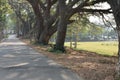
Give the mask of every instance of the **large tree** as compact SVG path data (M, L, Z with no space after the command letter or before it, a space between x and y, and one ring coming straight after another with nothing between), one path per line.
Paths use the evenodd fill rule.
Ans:
M64 52L65 50L64 49L64 45L63 47L65 40L66 33L67 27L67 20L68 22L67 18L66 14L67 16L67 12L66 8L67 10L66 1L64 0L58 0L59 12L59 20L57 30L58 34L57 32L57 36L55 48L56 50L60 50Z
M116 28L118 35L118 43L119 41L118 50L118 58L117 71L117 76L116 74L117 80L120 80L120 0L108 0L107 2L109 3L113 11L113 13L115 20L116 24Z
M58 8L56 4L57 0L44 0L46 1L38 0L27 0L32 6L33 9L36 17L36 42L44 45L47 45L51 36L55 33L57 29L57 25L58 21L57 19L58 13Z
M78 13L82 12L80 13L86 12L90 12L94 13L95 12L99 12L108 13L109 11L109 9L106 10L102 9L94 9L84 8L87 7L92 6L98 3L103 2L105 1L103 0L82 0L84 1L78 0L67 0L69 1L65 0L59 0L61 1L58 0L59 12L59 21L57 29L58 34L57 32L57 37L55 47L56 51L57 50L65 51L64 46L65 39L67 27L67 24L70 19L74 14Z
M34 11L36 18L36 42L41 43L39 44L44 44L44 45L48 44L50 38L57 30L57 37L55 47L54 49L65 51L64 46L65 37L67 28L67 25L71 23L70 18L75 14L81 12L93 12L91 13L98 12L103 12L105 13L109 11L109 8L108 10L104 10L100 9L101 10L93 9L88 9L84 7L88 7L96 4L101 2L105 2L107 0L81 0L83 1L79 0L62 0L62 2L58 0L27 0L31 5Z

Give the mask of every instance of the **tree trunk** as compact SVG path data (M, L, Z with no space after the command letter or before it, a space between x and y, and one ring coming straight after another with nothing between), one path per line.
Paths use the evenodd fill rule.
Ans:
M115 80L120 80L120 32L118 32L118 61L116 69Z
M72 36L73 38L72 34L72 30L70 28L70 48L72 48Z
M35 34L36 32L35 41L37 43L39 43L39 41L42 31L43 33L44 27L44 23L43 25L44 21L43 17L42 14L41 10L42 12L39 2L39 0L34 0L36 1L32 0L27 0L32 6L34 12L36 17L36 30Z
M20 26L19 19L17 17L16 28L16 32L18 38L20 35Z
M78 36L76 32L75 34L75 38L74 47L76 50L77 46Z
M29 27L27 21L23 21L22 24L23 25L22 28L22 34L23 32L22 36L23 38L27 38L27 36L29 32Z
M39 43L39 40L41 35L43 31L43 21L42 21L39 19L38 18L36 24L36 28L35 32L36 30L35 34L36 34L35 38L35 42L38 43Z
M52 27L48 29L48 27L46 27L46 30L45 28L41 35L39 41L39 43L44 45L48 45L49 41L49 40L51 37L56 31L55 25L54 27Z
M44 30L41 35L39 41L40 44L44 45L48 45L48 44L50 37L47 29L44 29Z
M65 51L64 45L66 33L67 27L67 23L65 13L65 9L66 5L65 7L65 1L63 0L59 0L59 21L57 31L58 31L57 34L56 44L54 48L55 50L59 50L63 52Z
M116 25L117 25L116 28L118 35L118 43L119 41L118 46L118 61L117 65L116 74L115 76L116 80L120 80L120 0L108 0L108 2L110 5L113 11L114 19L115 17Z

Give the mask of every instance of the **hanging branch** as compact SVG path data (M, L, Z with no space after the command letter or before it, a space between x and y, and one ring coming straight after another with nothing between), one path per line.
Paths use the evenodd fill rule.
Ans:
M111 22L106 19L103 13L99 13L102 17L102 19L105 25L111 27L116 31L116 27L115 29Z

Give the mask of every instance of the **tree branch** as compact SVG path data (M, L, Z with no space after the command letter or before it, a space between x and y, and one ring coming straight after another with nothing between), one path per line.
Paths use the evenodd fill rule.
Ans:
M80 1L81 0L75 0L71 1L68 5L68 8L72 8L76 3Z
M93 13L98 12L100 13L101 12L106 14L110 13L114 13L111 11L111 7L110 9L89 9L83 8L77 11L82 12L89 12Z
M97 0L89 2L86 6L94 5L99 3L102 2L106 2L108 0Z

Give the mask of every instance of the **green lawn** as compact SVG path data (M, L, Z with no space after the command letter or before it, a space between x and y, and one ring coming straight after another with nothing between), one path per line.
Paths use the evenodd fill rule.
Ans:
M78 42L77 46L77 50L85 50L95 52L99 54L106 55L114 56L117 55L118 47L118 43L114 41L105 41L103 42ZM70 47L68 46L70 46L70 42L66 42L65 45L66 46Z

